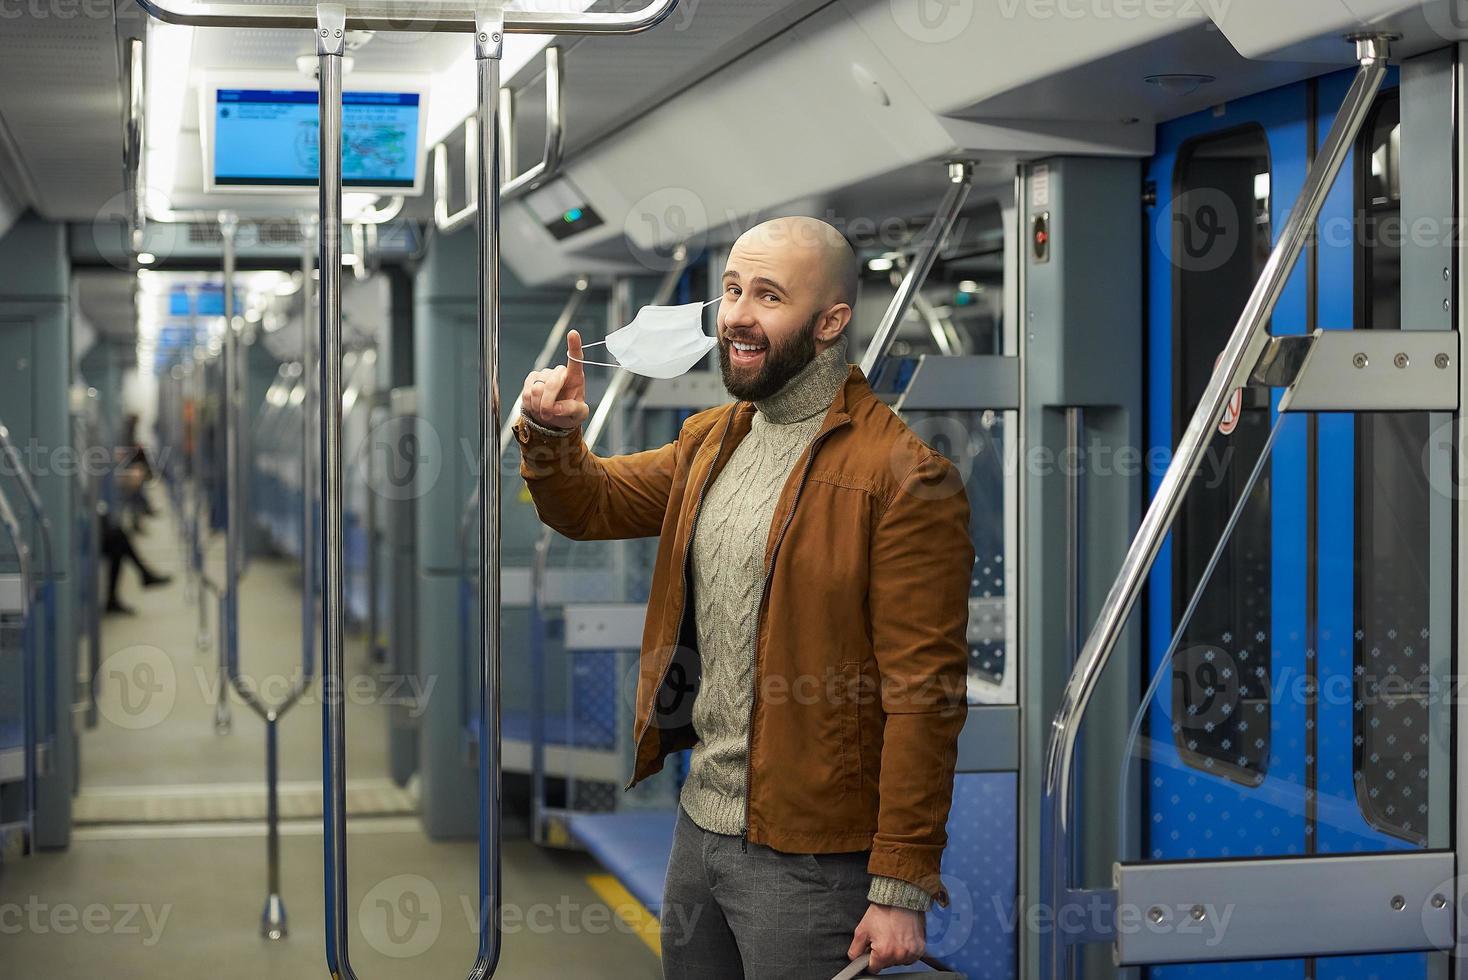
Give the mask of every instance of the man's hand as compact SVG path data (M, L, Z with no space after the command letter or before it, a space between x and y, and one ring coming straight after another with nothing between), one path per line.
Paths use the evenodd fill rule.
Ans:
M548 428L571 429L580 425L589 415L589 408L585 401L585 379L583 366L579 361L570 359L582 357L581 339L578 331L572 329L567 336L568 364L553 368L533 371L527 376L522 390L521 405L522 414L539 424Z
M854 959L870 950L869 972L875 973L887 967L911 964L917 961L925 951L925 914L912 910L875 904L871 904L857 928L848 951L848 959Z

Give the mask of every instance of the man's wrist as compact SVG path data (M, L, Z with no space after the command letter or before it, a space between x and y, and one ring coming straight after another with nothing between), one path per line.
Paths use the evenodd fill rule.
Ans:
M531 427L531 429L544 435L555 437L564 437L575 429L565 429L543 425L527 415L521 415L522 421Z
M879 875L873 875L869 886L868 899L870 903L926 913L932 904L932 898L925 890L912 883L900 879Z

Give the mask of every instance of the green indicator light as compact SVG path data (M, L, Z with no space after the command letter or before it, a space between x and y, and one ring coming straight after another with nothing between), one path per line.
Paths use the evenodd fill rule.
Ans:
M568 223L573 223L581 219L584 211L580 208L572 208L563 214L563 220Z

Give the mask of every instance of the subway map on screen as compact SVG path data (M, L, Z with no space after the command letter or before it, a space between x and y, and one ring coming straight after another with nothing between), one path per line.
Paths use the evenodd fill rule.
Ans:
M214 183L223 186L315 186L319 172L319 135L318 92L306 90L219 89L215 100ZM343 97L343 185L350 187L411 187L415 184L420 100L418 93L344 92Z

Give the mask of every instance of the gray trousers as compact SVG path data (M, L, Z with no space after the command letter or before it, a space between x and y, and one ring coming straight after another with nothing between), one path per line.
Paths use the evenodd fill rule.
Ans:
M829 980L849 964L847 953L856 928L868 907L867 852L828 854L787 854L751 842L744 851L742 838L705 832L680 807L666 880L661 920L662 963L664 980Z

